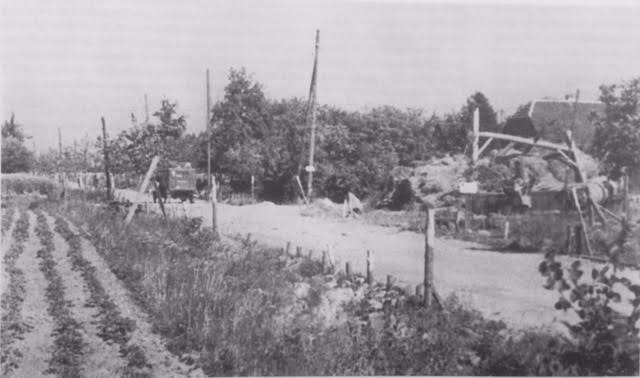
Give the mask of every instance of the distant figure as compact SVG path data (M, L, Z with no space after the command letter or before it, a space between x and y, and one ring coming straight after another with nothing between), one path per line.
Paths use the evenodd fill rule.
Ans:
M154 188L152 192L153 200L154 203L158 202L156 201L161 201L162 203L166 203L168 195L168 193L167 186L163 183L159 176L156 176L153 181Z

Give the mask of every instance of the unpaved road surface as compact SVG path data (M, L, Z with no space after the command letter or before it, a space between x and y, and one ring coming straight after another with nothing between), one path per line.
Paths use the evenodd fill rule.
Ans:
M251 234L252 239L274 247L283 247L289 240L292 245L314 250L316 257L330 246L333 256L342 264L349 260L356 271L364 272L366 265L366 251L371 250L373 257L374 278L383 282L388 274L396 277L401 283L415 285L422 281L424 266L424 234L373 225L352 219L307 217L300 214L302 207L294 205L279 206L268 202L245 206L234 206L219 204L217 214L220 230L224 235ZM478 244L452 239L438 239L435 244L434 260L435 282L439 294L444 297L454 294L465 304L479 311L488 318L504 320L512 328L540 327L544 328L565 329L558 321L577 319L553 309L559 293L542 288L544 281L537 268L544 257L540 254L506 253L491 251ZM176 216L204 217L204 224L211 225L211 205L197 200L195 204L169 204L169 214ZM149 201L148 195L142 197L132 191L119 191L120 195L132 200ZM627 277L640 283L640 272L628 270ZM154 212L158 205L149 204ZM584 266L594 265L583 261Z

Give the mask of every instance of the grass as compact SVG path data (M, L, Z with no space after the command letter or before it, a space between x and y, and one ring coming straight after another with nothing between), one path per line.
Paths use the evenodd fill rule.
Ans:
M72 201L61 209L64 215L87 230L99 253L130 292L132 298L149 314L154 331L164 336L169 349L186 363L195 365L209 375L533 375L575 375L580 362L567 362L562 359L564 351L575 351L570 341L534 330L517 334L507 329L503 323L488 320L458 304L454 296L445 302L445 312L423 309L420 298L394 287L388 292L381 283L368 287L361 276L348 280L342 272L326 272L318 262L305 257L297 258L285 255L281 249L266 248L244 238L234 245L216 242L208 230L199 228L200 221L181 219L167 219L139 214L126 229L122 223L122 214L111 211L105 206ZM324 322L320 318L331 290L350 290L362 294L339 310L340 320ZM305 285L309 288L303 296L296 290Z
M13 342L21 337L29 328L27 324L22 320L21 310L25 294L25 280L24 273L15 266L17 260L24 250L24 242L28 239L29 217L26 211L23 210L13 230L13 243L5 253L3 261L4 263L4 268L9 275L9 280L6 291L2 294L1 305L3 310L2 321L0 324L0 362L2 366L3 375L7 374L17 367L17 361L21 356L20 352L16 349L12 347Z
M207 375L307 375L422 374L431 375L452 374L526 374L535 372L527 359L548 350L549 335L537 334L519 339L507 337L504 324L485 320L479 314L464 309L453 301L447 303L447 313L428 311L417 305L419 301L408 294L395 291L386 298L381 285L376 285L364 301L345 306L346 321L328 325L318 321L317 315L330 288L325 282L339 282L338 287L362 288L362 283L347 282L341 274L327 274L318 263L305 257L295 258L284 255L283 250L261 247L247 239L234 246L215 242L207 229L199 229L193 220L167 219L139 214L127 230L122 225L121 215L95 206L72 201L65 215L88 230L97 249L137 302L150 315L154 330L166 337L168 348L183 360L201 367ZM295 289L302 283L310 284L308 292L303 298L296 298Z

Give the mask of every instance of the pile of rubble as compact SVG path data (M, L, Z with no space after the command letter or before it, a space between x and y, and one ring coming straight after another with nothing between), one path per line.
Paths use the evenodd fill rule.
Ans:
M560 190L568 183L575 182L573 169L556 157L549 157L549 150L534 147L525 153L514 149L499 152L491 150L471 168L469 157L462 154L449 155L424 162L415 162L412 167L400 166L394 168L391 173L393 180L393 187L380 203L378 207L387 207L391 209L402 209L405 205L415 201L437 207L455 205L459 199L456 196L460 183L477 181L479 190L485 192L502 192L505 185L517 175L527 176L530 191L553 191ZM581 168L587 179L597 176L600 168L597 161L586 153L578 152L582 164Z

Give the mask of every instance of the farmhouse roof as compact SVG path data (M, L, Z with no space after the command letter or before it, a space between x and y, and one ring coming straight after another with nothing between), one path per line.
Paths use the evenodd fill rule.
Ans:
M563 143L566 130L571 130L577 145L583 150L589 147L593 139L595 131L595 119L604 114L604 104L600 102L581 102L543 99L532 101L526 113L521 113L509 118L505 124L503 132L507 134L529 137L538 137L542 139L558 143Z

